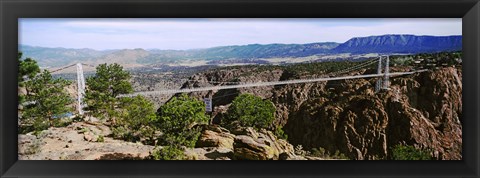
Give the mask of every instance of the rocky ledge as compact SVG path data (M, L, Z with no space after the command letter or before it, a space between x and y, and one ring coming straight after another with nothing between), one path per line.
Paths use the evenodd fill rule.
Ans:
M279 139L270 131L264 129L258 130L258 131L251 127L240 127L230 131L217 125L209 125L207 126L203 126L203 131L196 145L196 148L190 149L186 151L190 158L201 160L320 160L323 158L305 156L296 154L293 145L289 144L286 140Z
M92 122L75 122L66 127L56 128L52 127L35 135L32 133L19 135L18 139L19 151L19 160L141 160L148 159L155 148L154 146L137 143L128 142L111 138L111 130L106 126L100 123ZM202 125L202 132L196 144L196 148L186 148L185 152L187 159L192 160L321 160L322 158L299 155L295 153L294 147L285 140L279 139L270 131L263 129L257 131L251 127L239 128L230 131L217 125Z
M52 127L35 135L31 133L18 136L19 160L99 160L122 159L143 159L149 156L154 147L137 143L126 142L121 140L116 140L110 137L111 133L109 127L98 123L84 122L75 122L66 127L62 127L58 128Z

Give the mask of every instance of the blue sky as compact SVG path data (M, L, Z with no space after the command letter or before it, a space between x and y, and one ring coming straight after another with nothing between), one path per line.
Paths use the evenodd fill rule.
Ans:
M281 43L290 44L295 43L300 44L318 42L344 42L353 37L359 37L389 34L406 34L439 36L454 35L462 35L462 23L461 18L427 19L296 19L158 19L81 19L37 18L21 18L19 22L19 44L47 47L82 48L90 48L99 50L110 49L131 49L135 48L154 49L175 49L180 50L232 45L259 44Z

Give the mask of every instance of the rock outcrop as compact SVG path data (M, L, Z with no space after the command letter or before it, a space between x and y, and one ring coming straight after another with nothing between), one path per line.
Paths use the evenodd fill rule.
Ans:
M154 147L155 146L144 145L137 143L126 142L121 140L116 140L108 137L111 132L108 126L100 124L80 122L76 122L66 127L55 128L53 127L41 132L36 136L31 134L19 135L18 141L19 143L19 160L136 160L143 159L149 156Z
M246 128L239 131L234 131L240 135L235 136L234 148L234 152L235 158L240 160L244 159L249 160L275 160L280 159L280 155L286 155L286 157L282 157L282 159L289 159L295 157L293 146L286 141L278 138L270 131L266 131L265 129L262 129L258 132L251 128Z
M269 87L213 91L209 93L198 92L192 96L199 98L213 96L215 109L213 123L219 123L232 100L241 93L252 93L263 98L271 100L275 104L276 109L274 125L282 127L288 137L288 142L294 145L301 145L308 150L321 147L332 153L338 150L346 155L351 159L369 160L382 159L390 159L392 154L391 149L395 146L401 144L413 145L418 148L424 148L433 150L432 156L436 159L457 160L461 159L462 151L462 83L461 68L451 67L444 67L411 75L391 77L390 90L375 92L376 78L366 79L344 80L273 86ZM184 87L205 86L214 86L208 81L223 81L230 82L235 81L248 82L290 80L300 78L314 78L320 76L307 74L296 75L276 68L268 70L253 69L245 67L232 70L216 70L197 74L192 78L198 81L185 84ZM247 155L249 150L257 149L263 152L272 151L258 145L257 137L240 137L232 131L236 136L234 141L242 152ZM345 75L372 74L374 70L358 70ZM272 158L272 153L262 155L251 155L252 157L266 159ZM392 67L391 71L408 71L409 69ZM228 85L231 83L221 83L218 85Z
M300 144L308 148L315 148L322 147L332 152L338 149L352 159L388 159L391 154L391 148L399 144L414 145L418 148L428 148L434 150L432 156L437 159L457 160L461 159L462 140L461 123L462 102L461 97L461 73L458 68L449 67L408 76L392 78L390 90L374 94L371 90L374 84L374 80L339 81L337 86L332 86L332 90L328 89L315 98L310 98L302 103L299 111L289 110L285 126L286 131L292 144ZM338 94L332 97L328 92L333 92Z
M233 149L233 145L235 137L235 135L229 133L229 131L221 127L213 125L207 125L203 130L196 144L196 147L215 147L219 148L220 147L222 148Z
M227 130L216 125L211 125L209 126L205 126L199 139L197 142L195 149L187 149L186 154L190 157L202 160L280 160L290 160L294 159L301 160L306 160L306 158L295 154L293 146L283 139L279 139L270 131L263 129L257 131L250 127L233 129L231 133ZM198 154L194 156L193 154Z
M187 82L183 84L182 88L210 87L213 86L236 85L244 83L266 82L271 81L278 81L282 75L283 71L278 69L269 70L265 70L250 68L241 68L237 69L229 69L215 70L208 72L201 73L191 76ZM267 86L265 87L252 87L232 89L216 91L195 92L190 94L190 96L200 99L211 97L215 107L216 106L227 105L238 95L244 93L250 93L263 98L269 98L273 95L274 86Z

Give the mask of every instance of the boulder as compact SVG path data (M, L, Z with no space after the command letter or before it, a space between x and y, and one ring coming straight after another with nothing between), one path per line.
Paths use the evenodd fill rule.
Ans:
M245 135L236 135L234 142L234 153L235 159L244 160L276 160L281 159L280 154L284 160L293 159L295 158L294 150L293 146L286 141L278 138L270 131L263 129L258 132L254 129L250 127L246 128L240 129L240 128L235 131L237 133L242 133Z
M288 160L305 160L305 158L295 155L293 146L285 140L279 139L270 131L264 129L257 131L251 127L237 127L231 130L232 134L228 130L217 125L203 125L203 130L196 144L196 148L192 150L187 150L184 152L188 155L196 154L199 160L229 160L233 159L242 160L275 160L279 159Z
M205 126L196 144L196 147L211 147L224 148L233 149L233 144L235 136L235 135L231 134L225 129L215 125L211 125L213 126Z
M265 143L266 142L262 143L261 141L254 140L254 138L244 135L240 135L235 137L234 150L234 155L236 159L245 160L269 160L277 158L278 160L278 152L276 155L276 150L270 146Z

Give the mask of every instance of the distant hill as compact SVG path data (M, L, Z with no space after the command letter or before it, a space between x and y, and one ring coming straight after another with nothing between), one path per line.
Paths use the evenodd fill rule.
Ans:
M339 53L417 53L432 52L451 51L462 50L462 36L425 36L403 35L383 35L379 36L361 37L353 38L333 49L334 52Z
M462 36L426 36L404 35L383 35L381 36L359 37L353 38L344 43L336 43L332 42L301 44L258 44L227 46L191 50L131 49L106 50L80 49L54 48L36 47L25 45L19 45L19 50L23 52L25 57L30 57L39 61L40 66L47 67L57 67L78 62L87 62L93 64L116 62L126 66L133 67L142 65L163 64L173 64L188 61L199 61L204 60L211 64L223 63L219 60L242 61L257 61L266 62L258 59L275 58L296 58L317 55L323 55L327 54L332 55L348 53L357 54L361 54L378 53L382 54L397 53L419 53L462 50Z
M93 60L89 60L88 63L91 64L111 63L115 63L122 64L126 67L137 67L139 66L138 61L150 55L151 55L150 52L143 49L138 48L136 49L125 49L112 51L109 53L102 56L100 56Z
M138 62L147 64L158 63L173 62L184 59L191 60L223 60L227 59L232 60L257 59L260 58L283 57L301 57L324 53L328 52L339 45L339 43L328 42L324 43L298 44L270 44L264 45L258 44L254 44L238 46L226 46L203 49L187 50L182 51L180 50L152 50L150 55L138 61Z
M213 60L218 60L232 58L260 58L283 57L302 57L324 53L328 53L332 49L338 46L340 43L328 42L323 43L297 44L270 44L266 45L254 44L239 46L230 46L210 48L205 50L199 50L196 54L200 57Z
M55 48L37 47L25 45L19 45L19 51L23 52L23 56L32 58L38 61L41 66L51 66L55 67L57 66L61 66L78 62L90 60L95 60L104 55L114 52L114 50L110 50L100 51L92 49L84 48L83 49Z

